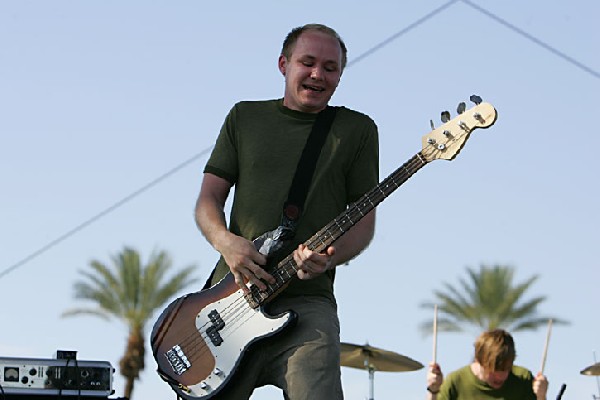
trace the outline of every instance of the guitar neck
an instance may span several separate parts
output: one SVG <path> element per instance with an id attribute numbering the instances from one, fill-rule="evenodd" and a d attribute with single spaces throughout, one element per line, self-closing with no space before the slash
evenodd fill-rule
<path id="1" fill-rule="evenodd" d="M 353 226 L 398 188 L 420 169 L 429 162 L 423 155 L 421 151 L 420 151 L 375 187 L 364 195 L 356 202 L 349 206 L 346 210 L 316 233 L 304 243 L 309 249 L 318 252 L 322 252 L 347 232 Z M 270 301 L 282 291 L 296 275 L 297 267 L 291 253 L 279 263 L 271 273 L 277 281 L 273 284 L 267 284 L 267 290 L 261 292 L 254 284 L 250 288 L 250 293 L 246 294 L 246 299 L 254 309 Z"/>
<path id="2" fill-rule="evenodd" d="M 317 252 L 324 252 L 324 250 L 338 239 L 393 192 L 397 189 L 428 162 L 419 152 L 375 187 L 364 195 L 356 202 L 351 205 L 337 217 L 309 239 L 304 244 L 310 249 Z"/>

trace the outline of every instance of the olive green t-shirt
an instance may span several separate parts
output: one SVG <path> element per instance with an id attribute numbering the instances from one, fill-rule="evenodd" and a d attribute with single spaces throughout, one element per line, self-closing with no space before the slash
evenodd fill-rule
<path id="1" fill-rule="evenodd" d="M 473 373 L 470 366 L 469 365 L 452 372 L 445 378 L 437 396 L 437 400 L 496 400 L 500 399 L 505 400 L 535 400 L 536 397 L 533 391 L 533 376 L 531 372 L 523 367 L 513 366 L 511 372 L 503 385 L 500 389 L 494 389 L 485 382 L 476 377 Z"/>
<path id="2" fill-rule="evenodd" d="M 283 205 L 288 195 L 297 164 L 317 114 L 304 113 L 284 107 L 282 99 L 238 102 L 231 110 L 226 118 L 204 171 L 228 180 L 235 187 L 229 223 L 230 231 L 251 240 L 277 227 L 281 221 Z M 304 210 L 299 220 L 294 240 L 269 260 L 268 269 L 286 256 L 346 209 L 346 207 L 378 184 L 378 130 L 372 119 L 361 113 L 340 106 L 321 151 L 306 199 Z M 301 294 L 322 295 L 333 299 L 333 270 L 316 278 L 304 281 L 295 278 L 280 296 L 289 296 Z M 221 257 L 211 283 L 215 284 L 230 270 Z"/>

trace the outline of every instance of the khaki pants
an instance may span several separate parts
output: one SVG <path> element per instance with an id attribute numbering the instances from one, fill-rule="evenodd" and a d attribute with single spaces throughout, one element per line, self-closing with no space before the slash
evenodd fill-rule
<path id="1" fill-rule="evenodd" d="M 269 306 L 269 313 L 273 315 L 292 309 L 299 315 L 295 325 L 274 336 L 255 343 L 244 356 L 240 366 L 227 386 L 213 399 L 222 400 L 241 400 L 248 399 L 255 388 L 267 385 L 273 385 L 282 389 L 284 398 L 290 400 L 343 400 L 343 394 L 341 386 L 339 323 L 336 306 L 330 300 L 318 297 L 296 297 L 276 299 Z"/>

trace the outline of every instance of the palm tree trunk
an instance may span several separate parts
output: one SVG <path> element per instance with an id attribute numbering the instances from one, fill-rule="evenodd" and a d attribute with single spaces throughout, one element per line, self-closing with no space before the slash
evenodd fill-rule
<path id="1" fill-rule="evenodd" d="M 132 329 L 129 335 L 127 345 L 124 356 L 121 359 L 119 365 L 121 375 L 126 378 L 126 384 L 124 396 L 130 400 L 134 386 L 135 380 L 139 378 L 140 371 L 144 370 L 145 343 L 143 334 L 141 329 Z"/>
<path id="2" fill-rule="evenodd" d="M 132 394 L 134 387 L 135 379 L 133 378 L 127 378 L 126 380 L 126 384 L 124 392 L 124 397 L 127 399 L 132 399 Z"/>

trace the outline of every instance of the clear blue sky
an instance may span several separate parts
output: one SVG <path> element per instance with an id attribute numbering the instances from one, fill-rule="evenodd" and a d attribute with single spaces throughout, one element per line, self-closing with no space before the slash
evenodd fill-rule
<path id="1" fill-rule="evenodd" d="M 147 256 L 155 249 L 164 249 L 173 255 L 175 266 L 197 265 L 197 277 L 203 281 L 218 258 L 194 226 L 192 213 L 206 157 L 227 111 L 238 100 L 282 97 L 283 81 L 275 66 L 281 43 L 290 28 L 312 21 L 335 27 L 348 44 L 350 65 L 332 102 L 371 114 L 380 129 L 381 177 L 385 177 L 419 150 L 431 118 L 439 125 L 439 114 L 476 93 L 495 106 L 500 116 L 492 129 L 475 131 L 458 158 L 452 162 L 436 161 L 418 173 L 380 206 L 376 237 L 370 248 L 348 266 L 340 269 L 336 283 L 344 342 L 373 345 L 428 363 L 432 352 L 431 337 L 422 337 L 417 325 L 433 316 L 418 304 L 433 299 L 432 292 L 465 276 L 465 267 L 478 268 L 481 263 L 515 266 L 517 283 L 539 274 L 528 296 L 548 295 L 538 312 L 571 320 L 570 326 L 553 326 L 545 370 L 550 381 L 549 398 L 555 398 L 562 383 L 568 384 L 564 398 L 581 399 L 599 394 L 596 378 L 578 374 L 593 362 L 599 344 L 598 255 L 600 217 L 598 112 L 600 87 L 599 27 L 600 3 L 590 0 L 563 2 L 478 1 L 362 2 L 247 2 L 43 1 L 5 0 L 0 2 L 0 269 L 0 356 L 50 358 L 57 349 L 77 350 L 80 360 L 108 360 L 116 367 L 125 347 L 126 328 L 118 321 L 105 321 L 91 317 L 60 319 L 61 312 L 73 306 L 73 283 L 92 258 L 106 261 L 128 244 Z M 425 369 L 411 373 L 375 373 L 375 399 L 422 399 L 425 395 Z M 470 362 L 475 331 L 438 335 L 438 359 L 446 373 Z M 519 363 L 537 372 L 540 366 L 547 330 L 515 334 Z M 135 389 L 135 399 L 175 399 L 173 391 L 157 377 L 153 358 L 147 357 L 147 367 Z M 26 262 L 20 262 L 185 161 L 194 161 Z M 346 399 L 359 400 L 368 397 L 368 372 L 344 367 L 342 373 Z M 253 399 L 280 399 L 275 389 L 260 389 Z M 119 396 L 123 394 L 123 381 L 117 371 L 114 386 Z"/>

